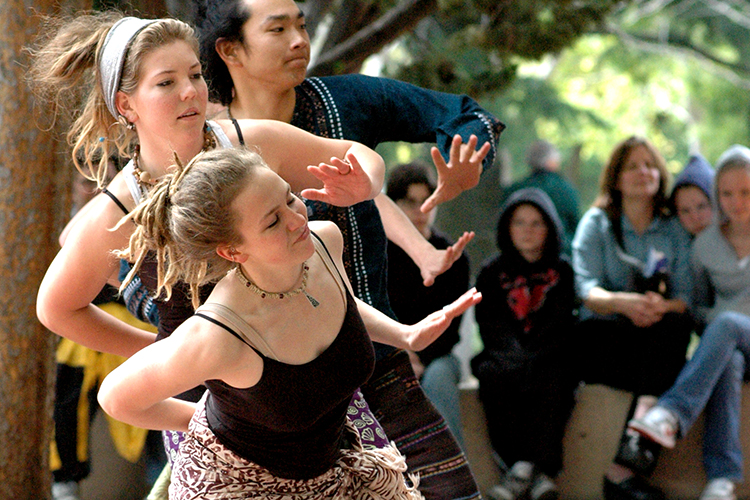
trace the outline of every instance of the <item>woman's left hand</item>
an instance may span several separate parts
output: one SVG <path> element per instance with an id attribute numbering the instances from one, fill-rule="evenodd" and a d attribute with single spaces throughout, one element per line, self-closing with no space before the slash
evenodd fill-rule
<path id="1" fill-rule="evenodd" d="M 454 318 L 461 315 L 470 307 L 480 302 L 482 298 L 481 294 L 475 287 L 466 292 L 460 297 L 450 304 L 443 307 L 444 308 L 429 315 L 419 322 L 407 328 L 407 334 L 405 339 L 409 350 L 416 351 L 420 351 L 424 349 L 439 337 L 448 327 Z"/>
<path id="2" fill-rule="evenodd" d="M 308 200 L 319 201 L 338 206 L 350 206 L 372 198 L 373 183 L 358 161 L 355 155 L 350 153 L 343 159 L 332 157 L 330 163 L 321 163 L 317 166 L 311 165 L 307 167 L 308 171 L 323 183 L 323 187 L 319 189 L 304 189 L 300 194 Z"/>

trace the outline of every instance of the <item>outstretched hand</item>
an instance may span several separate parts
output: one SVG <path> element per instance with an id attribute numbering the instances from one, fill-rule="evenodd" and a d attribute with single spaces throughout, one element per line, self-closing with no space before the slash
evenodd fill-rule
<path id="1" fill-rule="evenodd" d="M 311 165 L 307 167 L 308 171 L 323 183 L 323 187 L 319 189 L 304 189 L 300 194 L 308 200 L 319 201 L 338 206 L 349 206 L 372 198 L 372 181 L 360 164 L 354 154 L 348 154 L 344 160 L 333 157 L 329 163 L 321 163 L 317 166 Z"/>
<path id="2" fill-rule="evenodd" d="M 451 246 L 443 250 L 433 249 L 425 260 L 421 261 L 419 266 L 424 286 L 433 286 L 436 277 L 445 272 L 460 258 L 465 247 L 474 237 L 476 233 L 472 232 L 464 232 L 457 242 Z"/>
<path id="3" fill-rule="evenodd" d="M 476 149 L 478 141 L 477 136 L 472 134 L 469 139 L 468 143 L 464 143 L 460 135 L 454 135 L 449 154 L 449 162 L 446 163 L 437 147 L 431 147 L 431 155 L 437 171 L 438 178 L 437 187 L 433 193 L 423 204 L 420 209 L 423 213 L 427 213 L 438 205 L 454 198 L 464 191 L 473 188 L 478 184 L 482 171 L 482 162 L 491 149 L 491 143 L 485 142 L 479 150 Z"/>
<path id="4" fill-rule="evenodd" d="M 448 327 L 454 318 L 461 315 L 470 307 L 480 302 L 482 298 L 481 294 L 475 287 L 466 292 L 460 297 L 450 304 L 443 307 L 443 309 L 432 313 L 419 322 L 409 327 L 410 331 L 407 336 L 407 342 L 409 346 L 409 350 L 416 351 L 420 351 L 424 349 L 439 337 Z"/>

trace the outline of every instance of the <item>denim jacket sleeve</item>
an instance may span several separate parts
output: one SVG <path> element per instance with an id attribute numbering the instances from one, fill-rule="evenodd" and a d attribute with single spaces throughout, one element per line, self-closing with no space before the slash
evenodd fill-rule
<path id="1" fill-rule="evenodd" d="M 414 143 L 436 143 L 443 157 L 447 159 L 453 136 L 458 133 L 464 141 L 468 141 L 470 134 L 476 134 L 479 146 L 489 141 L 492 147 L 484 162 L 485 169 L 491 166 L 496 155 L 497 140 L 505 126 L 470 97 L 428 90 L 397 80 L 359 75 L 343 75 L 316 79 L 324 84 L 338 108 L 345 137 L 373 147 L 382 142 L 400 141 Z"/>
<path id="2" fill-rule="evenodd" d="M 585 300 L 594 287 L 601 286 L 605 273 L 605 251 L 609 222 L 604 212 L 597 208 L 592 208 L 585 213 L 579 224 L 572 244 L 573 266 L 575 273 L 576 292 L 581 300 Z"/>

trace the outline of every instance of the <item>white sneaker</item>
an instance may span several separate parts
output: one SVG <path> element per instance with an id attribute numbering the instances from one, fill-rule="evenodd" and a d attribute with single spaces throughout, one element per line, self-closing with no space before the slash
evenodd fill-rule
<path id="1" fill-rule="evenodd" d="M 531 462 L 520 461 L 515 463 L 511 469 L 501 478 L 501 482 L 491 488 L 487 493 L 488 497 L 492 500 L 521 500 L 526 498 L 533 478 L 533 471 L 534 467 Z"/>
<path id="2" fill-rule="evenodd" d="M 674 448 L 676 444 L 676 440 L 679 424 L 676 415 L 666 408 L 659 406 L 654 406 L 640 419 L 633 419 L 628 422 L 628 427 L 638 432 L 647 438 L 667 448 Z"/>
<path id="3" fill-rule="evenodd" d="M 79 500 L 79 484 L 74 481 L 69 481 L 65 482 L 54 482 L 52 486 L 52 496 L 53 500 Z"/>
<path id="4" fill-rule="evenodd" d="M 709 481 L 701 494 L 699 500 L 736 500 L 736 497 L 734 493 L 734 484 L 731 480 L 724 478 L 718 478 Z"/>
<path id="5" fill-rule="evenodd" d="M 529 500 L 555 500 L 559 498 L 559 491 L 554 481 L 550 477 L 540 471 L 535 477 L 531 485 L 529 492 Z"/>

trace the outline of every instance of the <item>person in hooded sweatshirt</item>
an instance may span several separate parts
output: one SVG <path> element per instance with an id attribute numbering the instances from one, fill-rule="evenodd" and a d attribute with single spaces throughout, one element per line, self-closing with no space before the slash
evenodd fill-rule
<path id="1" fill-rule="evenodd" d="M 568 368 L 570 358 L 566 351 L 575 321 L 576 298 L 573 269 L 561 255 L 562 225 L 551 199 L 539 188 L 526 188 L 513 193 L 502 209 L 497 228 L 497 243 L 500 253 L 484 264 L 477 278 L 476 287 L 483 292 L 484 301 L 476 306 L 475 313 L 484 348 L 472 361 L 472 371 L 479 381 L 479 396 L 485 411 L 491 443 L 497 462 L 506 469 L 503 479 L 487 493 L 494 499 L 550 499 L 559 496 L 554 481 L 562 466 L 562 441 L 565 427 L 573 405 L 575 384 Z"/>
<path id="2" fill-rule="evenodd" d="M 705 411 L 705 425 L 703 439 L 703 461 L 707 482 L 699 500 L 736 500 L 734 484 L 742 481 L 744 468 L 740 430 L 741 395 L 746 359 L 750 354 L 750 220 L 750 149 L 736 144 L 724 152 L 718 160 L 715 186 L 718 205 L 718 221 L 695 237 L 691 250 L 692 269 L 695 277 L 694 308 L 706 325 L 695 353 L 681 371 L 675 382 L 643 417 L 630 420 L 629 427 L 668 449 L 674 447 L 677 439 L 685 436 L 701 413 Z"/>
<path id="3" fill-rule="evenodd" d="M 715 172 L 709 162 L 701 155 L 696 153 L 691 156 L 681 173 L 675 178 L 670 199 L 673 211 L 678 217 L 682 226 L 693 237 L 710 225 L 713 219 L 712 195 Z"/>

